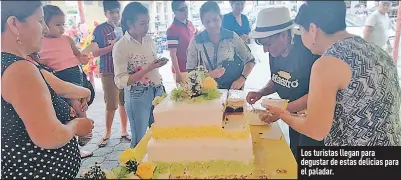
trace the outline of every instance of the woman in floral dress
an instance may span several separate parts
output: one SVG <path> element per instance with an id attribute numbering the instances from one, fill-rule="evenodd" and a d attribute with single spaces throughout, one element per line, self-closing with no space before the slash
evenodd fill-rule
<path id="1" fill-rule="evenodd" d="M 153 108 L 152 101 L 156 96 L 160 96 L 165 93 L 164 87 L 162 83 L 162 79 L 159 73 L 158 68 L 165 65 L 168 61 L 157 61 L 156 50 L 154 42 L 151 36 L 147 35 L 149 27 L 149 10 L 139 2 L 132 2 L 126 6 L 122 14 L 122 18 L 121 22 L 124 35 L 113 47 L 113 57 L 115 76 L 115 83 L 120 89 L 124 89 L 124 96 L 126 112 L 130 122 L 131 133 L 132 133 L 131 147 L 134 148 L 144 135 L 148 127 L 154 122 L 153 115 Z"/>

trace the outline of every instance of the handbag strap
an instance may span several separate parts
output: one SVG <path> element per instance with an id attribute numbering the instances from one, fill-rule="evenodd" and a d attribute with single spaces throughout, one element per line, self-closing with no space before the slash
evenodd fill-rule
<path id="1" fill-rule="evenodd" d="M 216 68 L 216 65 L 212 63 L 207 52 L 206 48 L 204 44 L 202 44 L 204 50 L 208 63 L 210 66 L 212 70 Z"/>
<path id="2" fill-rule="evenodd" d="M 199 60 L 197 66 L 198 68 L 202 63 L 203 65 L 203 60 L 201 55 L 201 51 L 198 51 L 198 58 Z"/>

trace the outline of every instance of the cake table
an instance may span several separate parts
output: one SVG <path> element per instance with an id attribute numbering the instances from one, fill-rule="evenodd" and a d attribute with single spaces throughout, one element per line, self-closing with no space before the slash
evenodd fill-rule
<path id="1" fill-rule="evenodd" d="M 255 170 L 253 174 L 257 178 L 280 179 L 297 179 L 297 164 L 293 155 L 283 135 L 282 134 L 281 139 L 278 140 L 262 139 L 261 136 L 264 132 L 269 131 L 280 129 L 280 128 L 277 122 L 268 125 L 258 126 L 250 126 L 251 133 L 253 144 L 253 150 L 255 158 Z M 135 149 L 138 159 L 142 160 L 146 157 L 147 151 L 146 149 L 148 142 L 151 138 L 152 129 L 150 129 L 143 138 L 138 144 Z M 234 118 L 244 118 L 243 115 L 228 115 L 231 116 L 238 116 Z"/>

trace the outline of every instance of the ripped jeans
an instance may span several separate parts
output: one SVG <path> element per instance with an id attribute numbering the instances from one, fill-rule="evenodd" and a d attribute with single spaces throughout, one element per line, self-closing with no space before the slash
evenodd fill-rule
<path id="1" fill-rule="evenodd" d="M 134 85 L 136 86 L 129 86 L 124 89 L 124 93 L 125 107 L 128 118 L 130 123 L 131 135 L 131 143 L 130 147 L 133 148 L 136 146 L 146 133 L 148 127 L 152 125 L 154 121 L 153 112 L 154 107 L 152 104 L 153 99 L 157 96 L 162 96 L 165 92 L 164 86 L 162 85 L 156 87 L 152 86 Z"/>

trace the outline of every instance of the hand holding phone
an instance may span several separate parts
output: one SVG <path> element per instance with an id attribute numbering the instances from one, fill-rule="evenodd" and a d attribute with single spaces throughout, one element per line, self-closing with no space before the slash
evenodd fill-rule
<path id="1" fill-rule="evenodd" d="M 170 60 L 168 58 L 164 57 L 160 57 L 155 61 L 160 62 L 167 62 Z"/>

